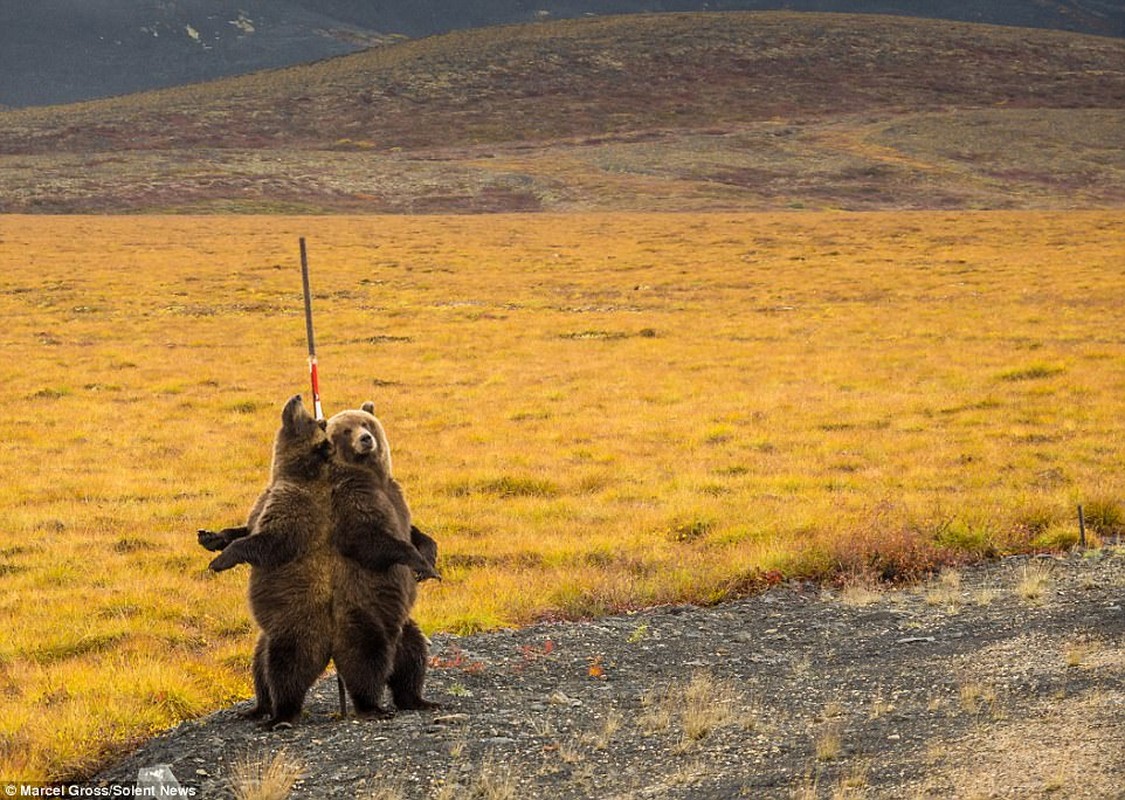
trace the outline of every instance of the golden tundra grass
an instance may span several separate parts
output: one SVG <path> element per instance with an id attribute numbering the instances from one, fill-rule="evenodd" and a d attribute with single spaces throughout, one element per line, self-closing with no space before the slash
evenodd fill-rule
<path id="1" fill-rule="evenodd" d="M 1125 258 L 1121 212 L 337 218 L 0 218 L 0 316 L 5 368 L 0 465 L 0 767 L 4 777 L 57 778 L 84 774 L 121 747 L 178 721 L 248 696 L 253 627 L 244 602 L 246 571 L 210 576 L 194 530 L 240 521 L 266 478 L 271 440 L 284 399 L 307 388 L 296 238 L 308 236 L 325 404 L 329 413 L 373 398 L 389 431 L 397 470 L 421 526 L 440 540 L 444 583 L 424 585 L 416 614 L 426 629 L 462 631 L 676 600 L 708 602 L 759 586 L 765 573 L 886 579 L 997 551 L 1072 544 L 1076 503 L 1101 504 L 1120 520 L 1125 382 Z"/>

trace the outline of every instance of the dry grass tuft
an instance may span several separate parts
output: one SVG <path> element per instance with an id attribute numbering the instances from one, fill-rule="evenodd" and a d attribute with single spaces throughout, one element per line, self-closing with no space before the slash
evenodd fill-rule
<path id="1" fill-rule="evenodd" d="M 474 800 L 515 800 L 519 795 L 518 783 L 509 764 L 498 760 L 492 752 L 487 752 L 475 770 L 464 770 L 468 775 L 466 779 L 461 768 L 456 762 L 452 765 L 449 773 L 441 783 L 434 796 L 435 800 L 460 800 L 465 797 Z"/>
<path id="2" fill-rule="evenodd" d="M 606 715 L 599 728 L 583 737 L 584 741 L 596 750 L 606 750 L 612 742 L 614 736 L 621 727 L 624 721 L 623 714 L 612 708 Z"/>
<path id="3" fill-rule="evenodd" d="M 664 687 L 657 687 L 641 698 L 643 711 L 638 720 L 638 726 L 646 733 L 659 733 L 673 730 L 677 727 L 683 738 L 684 749 L 705 738 L 714 730 L 732 723 L 735 718 L 740 695 L 732 683 L 715 678 L 709 673 L 702 671 L 695 673 L 687 683 L 676 682 Z"/>
<path id="4" fill-rule="evenodd" d="M 963 684 L 959 690 L 959 697 L 962 710 L 969 714 L 976 715 L 988 714 L 994 720 L 1004 718 L 1004 711 L 995 687 L 976 682 Z"/>
<path id="5" fill-rule="evenodd" d="M 790 794 L 792 800 L 818 800 L 819 796 L 819 779 L 812 771 L 808 771 Z"/>
<path id="6" fill-rule="evenodd" d="M 286 750 L 282 749 L 271 756 L 264 754 L 243 756 L 233 764 L 229 780 L 233 794 L 237 800 L 284 800 L 288 798 L 296 782 L 303 775 L 304 765 L 294 759 Z"/>
<path id="7" fill-rule="evenodd" d="M 1015 589 L 1018 596 L 1028 601 L 1041 602 L 1052 587 L 1051 569 L 1049 565 L 1041 561 L 1032 561 L 1021 568 Z"/>
<path id="8" fill-rule="evenodd" d="M 837 759 L 842 752 L 842 733 L 841 726 L 836 723 L 831 723 L 822 727 L 816 735 L 814 742 L 814 754 L 817 761 L 827 761 Z"/>
<path id="9" fill-rule="evenodd" d="M 863 800 L 867 795 L 867 790 L 870 784 L 870 775 L 871 765 L 869 761 L 863 760 L 849 766 L 839 777 L 837 784 L 834 788 L 831 796 L 832 800 Z"/>
<path id="10" fill-rule="evenodd" d="M 877 719 L 886 715 L 893 711 L 895 707 L 894 703 L 883 697 L 882 694 L 878 694 L 872 699 L 869 710 L 869 719 Z"/>
<path id="11" fill-rule="evenodd" d="M 927 604 L 937 606 L 944 606 L 952 610 L 961 604 L 961 574 L 955 570 L 943 570 L 936 582 L 929 583 L 925 597 Z"/>
<path id="12" fill-rule="evenodd" d="M 973 591 L 972 596 L 973 601 L 976 605 L 983 606 L 989 605 L 1003 595 L 1001 590 L 995 586 L 987 585 L 983 585 L 978 587 Z"/>
<path id="13" fill-rule="evenodd" d="M 519 795 L 518 785 L 508 764 L 498 761 L 493 755 L 487 755 L 482 761 L 476 774 L 468 790 L 468 796 L 477 800 L 515 800 Z"/>
<path id="14" fill-rule="evenodd" d="M 821 720 L 832 720 L 843 716 L 845 712 L 845 708 L 842 702 L 836 701 L 830 701 L 825 706 L 820 715 Z"/>
<path id="15" fill-rule="evenodd" d="M 1075 668 L 1086 665 L 1090 657 L 1100 649 L 1098 644 L 1092 641 L 1086 640 L 1071 642 L 1064 650 L 1064 661 L 1067 667 Z"/>
<path id="16" fill-rule="evenodd" d="M 357 796 L 357 800 L 407 800 L 407 795 L 405 790 L 399 783 L 392 783 L 390 784 L 377 786 Z"/>
<path id="17" fill-rule="evenodd" d="M 874 585 L 868 582 L 854 582 L 846 584 L 840 594 L 840 600 L 844 605 L 852 607 L 868 607 L 877 603 L 882 599 L 883 593 Z"/>
<path id="18" fill-rule="evenodd" d="M 739 694 L 731 683 L 717 679 L 705 672 L 699 672 L 694 675 L 684 691 L 682 717 L 684 734 L 691 740 L 699 740 L 704 738 L 713 730 L 727 725 L 734 717 Z"/>

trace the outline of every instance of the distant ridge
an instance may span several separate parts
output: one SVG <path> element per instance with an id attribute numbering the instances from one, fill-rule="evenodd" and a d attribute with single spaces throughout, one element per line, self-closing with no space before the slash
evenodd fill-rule
<path id="1" fill-rule="evenodd" d="M 0 105 L 19 107 L 73 102 L 189 83 L 318 60 L 407 36 L 415 38 L 469 28 L 597 15 L 674 11 L 777 10 L 890 14 L 1061 30 L 1125 38 L 1125 5 L 1117 0 L 916 0 L 633 0 L 481 0 L 472 3 L 459 0 L 249 0 L 116 0 L 112 3 L 93 3 L 88 0 L 0 1 Z"/>
<path id="2" fill-rule="evenodd" d="M 0 116 L 0 211 L 352 211 L 371 212 L 822 207 L 842 208 L 1103 207 L 1125 203 L 1125 40 L 1065 33 L 870 15 L 729 12 L 615 17 L 455 32 L 296 67 L 84 104 L 6 112 Z"/>

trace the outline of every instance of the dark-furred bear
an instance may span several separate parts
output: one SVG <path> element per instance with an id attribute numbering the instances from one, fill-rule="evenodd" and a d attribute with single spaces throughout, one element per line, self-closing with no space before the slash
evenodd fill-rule
<path id="1" fill-rule="evenodd" d="M 274 729 L 290 725 L 298 718 L 307 692 L 331 659 L 333 643 L 332 586 L 333 562 L 337 559 L 329 544 L 331 529 L 330 443 L 323 422 L 318 422 L 306 410 L 299 395 L 289 399 L 282 412 L 282 425 L 275 438 L 270 484 L 251 511 L 247 527 L 249 534 L 230 543 L 209 565 L 217 573 L 241 563 L 250 564 L 249 605 L 261 632 L 253 658 L 253 676 L 257 703 L 247 716 L 266 717 L 263 727 Z"/>
<path id="2" fill-rule="evenodd" d="M 333 582 L 333 611 L 335 626 L 333 658 L 359 716 L 379 716 L 388 713 L 381 704 L 384 687 L 390 688 L 396 709 L 427 709 L 437 706 L 423 698 L 423 687 L 427 663 L 427 645 L 425 637 L 409 615 L 416 598 L 416 581 L 409 568 L 401 563 L 387 567 L 379 555 L 381 542 L 391 539 L 409 543 L 413 525 L 400 485 L 392 478 L 390 447 L 382 425 L 373 413 L 373 403 L 365 403 L 361 409 L 339 412 L 328 421 L 327 433 L 333 448 L 331 471 L 332 546 L 343 558 L 337 559 Z"/>

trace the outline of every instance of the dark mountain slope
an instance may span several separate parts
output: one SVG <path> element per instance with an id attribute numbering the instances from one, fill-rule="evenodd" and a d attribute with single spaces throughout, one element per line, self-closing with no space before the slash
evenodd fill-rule
<path id="1" fill-rule="evenodd" d="M 280 0 L 239 0 L 235 3 L 212 0 L 176 0 L 172 2 L 130 0 L 126 2 L 41 0 L 31 3 L 3 0 L 0 4 L 0 103 L 17 106 L 70 102 L 204 80 L 319 59 L 356 50 L 368 35 L 316 10 Z"/>

